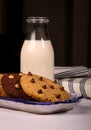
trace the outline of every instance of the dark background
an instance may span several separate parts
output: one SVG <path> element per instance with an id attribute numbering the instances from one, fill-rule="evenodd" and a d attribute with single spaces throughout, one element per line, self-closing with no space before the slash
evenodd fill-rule
<path id="1" fill-rule="evenodd" d="M 91 0 L 0 0 L 0 72 L 19 72 L 20 70 L 20 53 L 21 47 L 25 38 L 26 23 L 25 21 L 28 16 L 46 16 L 50 18 L 49 29 L 50 37 L 54 48 L 55 54 L 55 65 L 58 66 L 84 66 L 91 67 L 91 57 L 90 59 L 91 53 L 91 4 Z"/>

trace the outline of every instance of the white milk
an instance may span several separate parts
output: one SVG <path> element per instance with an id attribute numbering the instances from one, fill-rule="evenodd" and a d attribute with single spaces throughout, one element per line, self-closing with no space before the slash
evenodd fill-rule
<path id="1" fill-rule="evenodd" d="M 21 61 L 20 65 L 21 63 L 20 67 L 20 71 L 26 73 L 30 72 L 35 74 L 39 74 L 38 75 L 46 77 L 52 80 L 54 80 L 54 53 L 52 45 L 50 40 L 45 40 L 47 41 L 41 40 L 25 40 L 22 47 L 21 52 L 21 57 L 20 61 L 21 59 L 20 63 Z"/>

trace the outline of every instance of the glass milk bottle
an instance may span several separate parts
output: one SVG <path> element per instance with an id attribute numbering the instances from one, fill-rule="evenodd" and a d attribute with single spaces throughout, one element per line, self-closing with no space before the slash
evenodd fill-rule
<path id="1" fill-rule="evenodd" d="M 20 71 L 24 73 L 28 73 L 29 72 L 40 75 L 41 76 L 47 77 L 48 78 L 52 80 L 54 80 L 54 50 L 49 36 L 48 29 L 48 25 L 49 19 L 46 17 L 28 17 L 26 21 L 27 23 L 27 32 L 26 37 L 24 41 L 23 45 L 21 49 L 20 60 Z"/>

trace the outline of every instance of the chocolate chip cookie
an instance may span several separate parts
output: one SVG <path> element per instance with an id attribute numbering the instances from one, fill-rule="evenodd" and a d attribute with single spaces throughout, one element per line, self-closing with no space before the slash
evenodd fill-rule
<path id="1" fill-rule="evenodd" d="M 66 100 L 69 99 L 69 95 L 64 89 L 64 88 L 55 82 L 52 81 L 44 77 L 43 77 L 30 73 L 26 74 L 25 74 L 21 76 L 20 81 L 21 86 L 24 91 L 27 95 L 32 97 L 34 99 L 38 101 L 47 102 L 53 102 L 62 100 Z"/>
<path id="2" fill-rule="evenodd" d="M 21 73 L 7 73 L 9 74 L 5 74 L 1 79 L 1 81 L 2 87 L 5 92 L 9 97 L 14 98 L 27 99 L 31 99 L 31 97 L 26 94 L 23 90 L 20 84 L 20 79 L 23 74 Z"/>

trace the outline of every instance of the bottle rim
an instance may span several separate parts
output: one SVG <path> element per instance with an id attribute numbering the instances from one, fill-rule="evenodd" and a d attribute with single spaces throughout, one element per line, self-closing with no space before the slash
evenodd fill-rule
<path id="1" fill-rule="evenodd" d="M 26 20 L 26 22 L 31 23 L 29 22 L 36 23 L 48 23 L 49 21 L 48 17 L 28 17 Z"/>

